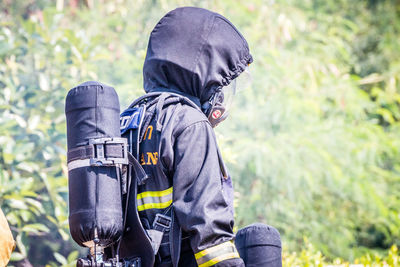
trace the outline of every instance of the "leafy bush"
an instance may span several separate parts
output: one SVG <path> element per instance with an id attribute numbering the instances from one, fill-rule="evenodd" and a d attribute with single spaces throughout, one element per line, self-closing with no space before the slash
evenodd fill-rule
<path id="1" fill-rule="evenodd" d="M 338 258 L 330 262 L 326 260 L 322 253 L 306 240 L 306 247 L 298 253 L 294 252 L 288 252 L 284 249 L 283 258 L 283 266 L 286 267 L 331 267 L 335 266 L 340 267 L 358 267 L 362 266 L 375 267 L 389 267 L 387 266 L 395 267 L 400 266 L 400 255 L 397 246 L 393 246 L 388 250 L 387 254 L 379 254 L 375 253 L 373 254 L 369 253 L 354 261 L 354 263 L 350 263 Z"/>
<path id="2" fill-rule="evenodd" d="M 324 0 L 256 1 L 198 1 L 194 0 L 156 1 L 66 1 L 31 0 L 27 1 L 3 1 L 0 5 L 0 146 L 0 204 L 10 223 L 17 242 L 17 249 L 13 256 L 14 263 L 27 258 L 35 266 L 73 266 L 74 259 L 83 252 L 71 241 L 68 229 L 66 151 L 64 100 L 69 89 L 85 80 L 98 80 L 113 85 L 119 93 L 122 109 L 141 93 L 142 69 L 149 33 L 160 17 L 175 6 L 194 5 L 212 9 L 225 15 L 241 30 L 248 40 L 255 61 L 250 67 L 253 82 L 252 88 L 239 94 L 230 118 L 215 130 L 236 187 L 236 214 L 238 228 L 258 220 L 279 228 L 286 248 L 284 259 L 285 266 L 325 266 L 326 262 L 349 265 L 336 257 L 368 266 L 398 266 L 398 251 L 400 232 L 399 210 L 400 202 L 399 147 L 400 89 L 399 34 L 400 28 L 399 3 L 390 1 L 328 1 Z"/>

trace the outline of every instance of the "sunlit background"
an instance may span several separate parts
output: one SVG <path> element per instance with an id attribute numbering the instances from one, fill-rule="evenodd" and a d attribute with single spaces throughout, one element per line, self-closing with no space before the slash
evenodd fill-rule
<path id="1" fill-rule="evenodd" d="M 399 266 L 400 220 L 400 0 L 318 0 L 256 1 L 112 0 L 1 0 L 0 5 L 0 203 L 18 244 L 9 266 L 74 266 L 78 256 L 83 256 L 86 251 L 78 248 L 69 235 L 68 224 L 68 187 L 66 163 L 66 128 L 64 110 L 65 97 L 69 89 L 86 80 L 97 80 L 113 86 L 119 94 L 122 109 L 142 93 L 142 70 L 149 34 L 157 22 L 166 12 L 180 6 L 199 6 L 221 13 L 235 24 L 248 41 L 255 62 L 249 67 L 252 77 L 251 87 L 237 95 L 231 117 L 215 130 L 235 186 L 236 229 L 257 221 L 267 223 L 279 229 L 284 243 L 284 266 L 322 266 L 347 262 L 378 266 Z"/>

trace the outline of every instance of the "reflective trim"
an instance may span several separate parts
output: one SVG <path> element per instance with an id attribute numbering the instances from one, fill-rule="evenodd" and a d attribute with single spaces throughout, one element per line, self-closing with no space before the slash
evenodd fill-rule
<path id="1" fill-rule="evenodd" d="M 138 211 L 141 211 L 149 209 L 161 209 L 166 208 L 172 204 L 172 197 L 173 187 L 171 187 L 167 189 L 162 191 L 149 191 L 143 192 L 137 195 L 137 196 L 138 208 L 137 206 Z"/>
<path id="2" fill-rule="evenodd" d="M 90 166 L 90 159 L 83 159 L 81 160 L 76 160 L 72 161 L 67 164 L 68 168 L 68 171 L 70 171 L 77 168 L 86 167 Z"/>
<path id="3" fill-rule="evenodd" d="M 137 197 L 138 200 L 147 197 L 158 197 L 165 196 L 173 193 L 173 187 L 171 187 L 167 189 L 162 191 L 149 191 L 143 192 L 138 194 Z"/>
<path id="4" fill-rule="evenodd" d="M 214 265 L 220 262 L 228 259 L 239 258 L 240 258 L 235 246 L 232 242 L 233 241 L 228 241 L 223 243 L 204 250 L 197 253 L 195 255 L 196 260 L 199 267 L 206 267 Z"/>

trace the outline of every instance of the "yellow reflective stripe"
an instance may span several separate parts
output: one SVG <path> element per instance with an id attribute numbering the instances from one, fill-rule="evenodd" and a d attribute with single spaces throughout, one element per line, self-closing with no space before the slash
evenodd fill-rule
<path id="1" fill-rule="evenodd" d="M 204 267 L 211 266 L 225 260 L 235 258 L 240 258 L 235 246 L 232 241 L 228 241 L 223 243 L 196 253 L 195 256 L 197 263 L 199 267 Z"/>
<path id="2" fill-rule="evenodd" d="M 171 205 L 172 203 L 172 197 L 173 187 L 171 187 L 167 189 L 162 191 L 149 191 L 143 192 L 137 195 L 138 211 L 141 211 L 149 209 L 162 209 L 167 207 Z"/>
<path id="3" fill-rule="evenodd" d="M 141 199 L 147 197 L 159 197 L 167 195 L 172 193 L 173 191 L 173 187 L 171 187 L 167 189 L 162 191 L 149 191 L 143 192 L 137 195 L 137 199 Z"/>
<path id="4" fill-rule="evenodd" d="M 236 258 L 240 258 L 239 254 L 236 252 L 232 252 L 234 253 L 229 253 L 222 255 L 210 260 L 209 261 L 199 265 L 197 266 L 201 267 L 206 267 L 214 265 L 222 261 L 229 259 Z"/>
<path id="5" fill-rule="evenodd" d="M 172 199 L 166 202 L 160 203 L 148 203 L 138 206 L 138 211 L 141 211 L 149 209 L 162 209 L 167 207 L 171 205 L 172 203 Z"/>
<path id="6" fill-rule="evenodd" d="M 198 259 L 209 254 L 222 249 L 226 247 L 232 247 L 233 245 L 234 244 L 230 241 L 228 241 L 223 243 L 212 247 L 201 251 L 195 254 L 195 258 Z"/>

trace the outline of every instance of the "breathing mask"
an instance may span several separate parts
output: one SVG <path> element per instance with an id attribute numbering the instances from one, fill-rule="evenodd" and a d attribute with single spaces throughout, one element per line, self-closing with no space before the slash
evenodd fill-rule
<path id="1" fill-rule="evenodd" d="M 251 81 L 251 77 L 249 71 L 247 67 L 238 77 L 231 81 L 231 83 L 226 86 L 220 87 L 216 91 L 207 102 L 202 105 L 202 110 L 206 115 L 213 128 L 226 119 L 229 113 L 230 108 L 232 105 L 234 97 L 236 93 L 245 89 L 250 85 Z"/>

